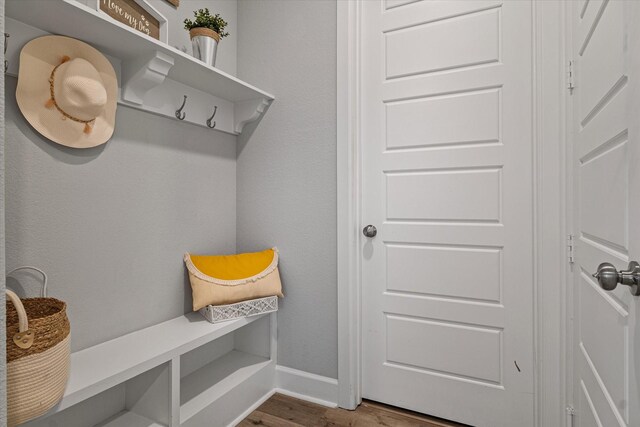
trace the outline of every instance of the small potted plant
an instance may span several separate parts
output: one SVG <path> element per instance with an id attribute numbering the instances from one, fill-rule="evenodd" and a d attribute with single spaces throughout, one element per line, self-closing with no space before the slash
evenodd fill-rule
<path id="1" fill-rule="evenodd" d="M 211 15 L 209 8 L 194 11 L 195 20 L 185 19 L 184 24 L 185 29 L 189 31 L 193 50 L 193 56 L 211 66 L 215 66 L 216 53 L 218 44 L 221 39 L 229 35 L 229 33 L 224 31 L 228 24 L 219 14 Z"/>

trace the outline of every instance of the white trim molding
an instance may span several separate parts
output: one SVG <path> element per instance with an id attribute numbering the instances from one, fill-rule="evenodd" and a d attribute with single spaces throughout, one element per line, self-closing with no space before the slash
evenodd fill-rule
<path id="1" fill-rule="evenodd" d="M 535 361 L 535 425 L 542 427 L 562 426 L 566 420 L 565 411 L 566 404 L 565 395 L 566 383 L 565 344 L 567 333 L 565 318 L 566 296 L 566 273 L 570 267 L 567 255 L 566 199 L 565 100 L 567 92 L 565 85 L 565 58 L 564 47 L 565 23 L 564 18 L 566 6 L 563 2 L 533 1 L 534 57 L 534 90 L 533 97 L 534 125 L 535 225 L 535 258 L 534 319 Z"/>
<path id="2" fill-rule="evenodd" d="M 282 366 L 277 364 L 275 374 L 275 392 L 325 406 L 330 407 L 337 407 L 338 385 L 338 380 Z"/>
<path id="3" fill-rule="evenodd" d="M 360 258 L 359 254 L 360 192 L 360 171 L 359 124 L 360 118 L 358 109 L 360 53 L 360 2 L 355 0 L 337 2 L 337 157 L 337 226 L 338 332 L 338 405 L 346 409 L 354 409 L 361 403 L 360 374 L 361 349 L 360 326 Z"/>
<path id="4" fill-rule="evenodd" d="M 563 425 L 566 387 L 565 339 L 567 335 L 565 317 L 566 271 L 568 267 L 565 251 L 566 226 L 565 143 L 564 33 L 565 27 L 563 2 L 545 2 L 532 0 L 533 38 L 533 77 L 534 145 L 532 154 L 534 165 L 534 216 L 535 272 L 534 305 L 535 399 L 535 425 L 539 427 L 554 427 Z M 359 129 L 360 119 L 358 102 L 360 90 L 360 0 L 338 1 L 337 10 L 337 176 L 338 212 L 338 406 L 353 410 L 361 401 L 361 358 L 360 233 L 361 174 Z"/>

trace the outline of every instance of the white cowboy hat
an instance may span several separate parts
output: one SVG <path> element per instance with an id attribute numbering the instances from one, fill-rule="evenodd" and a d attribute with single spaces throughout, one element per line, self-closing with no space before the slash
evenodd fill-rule
<path id="1" fill-rule="evenodd" d="M 84 42 L 63 36 L 44 36 L 32 40 L 23 47 L 20 56 L 20 63 L 16 96 L 18 105 L 22 113 L 32 127 L 47 138 L 59 144 L 76 148 L 89 148 L 105 143 L 110 139 L 114 131 L 118 89 L 116 74 L 111 64 L 100 52 Z"/>

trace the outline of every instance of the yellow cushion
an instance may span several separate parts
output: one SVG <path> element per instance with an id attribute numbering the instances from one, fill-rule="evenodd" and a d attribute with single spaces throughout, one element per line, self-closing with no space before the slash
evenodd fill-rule
<path id="1" fill-rule="evenodd" d="M 218 305 L 229 304 L 241 301 L 275 295 L 282 297 L 282 289 L 278 267 L 278 250 L 274 248 L 260 252 L 235 255 L 195 255 L 185 254 L 184 259 L 188 271 L 192 290 L 193 310 L 197 311 L 208 305 Z"/>
<path id="2" fill-rule="evenodd" d="M 191 261 L 198 270 L 204 274 L 211 277 L 223 280 L 236 280 L 245 279 L 257 275 L 269 267 L 273 261 L 275 251 L 272 248 L 261 252 L 239 254 L 237 255 L 221 255 L 217 256 L 203 255 L 190 255 Z"/>

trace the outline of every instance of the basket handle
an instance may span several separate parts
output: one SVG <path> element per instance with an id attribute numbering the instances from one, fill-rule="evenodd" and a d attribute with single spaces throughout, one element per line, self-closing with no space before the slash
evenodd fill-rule
<path id="1" fill-rule="evenodd" d="M 32 266 L 22 266 L 15 268 L 6 274 L 6 277 L 9 277 L 14 273 L 18 271 L 25 270 L 32 270 L 37 272 L 41 274 L 43 279 L 41 297 L 44 297 L 43 298 L 47 296 L 47 286 L 48 278 L 46 273 L 42 270 L 36 267 Z"/>
<path id="2" fill-rule="evenodd" d="M 16 309 L 19 322 L 19 332 L 13 335 L 13 341 L 19 348 L 26 349 L 30 348 L 33 344 L 34 336 L 33 332 L 29 330 L 27 313 L 22 302 L 16 293 L 8 289 L 5 289 L 6 295 Z"/>

